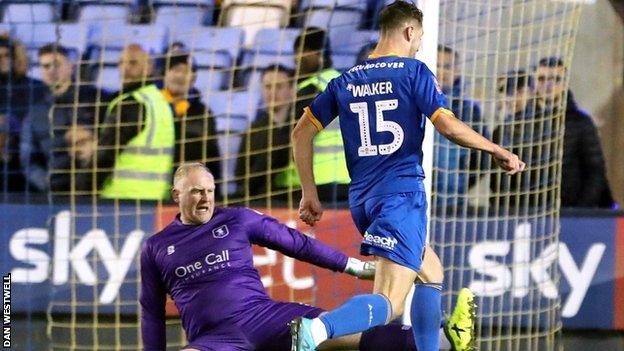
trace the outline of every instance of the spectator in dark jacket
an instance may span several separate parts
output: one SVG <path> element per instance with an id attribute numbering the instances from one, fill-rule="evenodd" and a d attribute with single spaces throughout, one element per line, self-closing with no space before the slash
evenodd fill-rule
<path id="1" fill-rule="evenodd" d="M 215 119 L 211 112 L 201 100 L 201 92 L 193 87 L 196 77 L 195 73 L 196 69 L 191 57 L 187 52 L 174 50 L 166 56 L 164 67 L 164 85 L 162 92 L 166 100 L 171 104 L 175 119 L 175 136 L 176 142 L 174 164 L 175 168 L 183 163 L 194 162 L 202 162 L 209 168 L 218 184 L 221 179 L 221 170 L 219 149 L 217 141 Z M 216 190 L 217 196 L 220 188 L 218 185 Z"/>
<path id="2" fill-rule="evenodd" d="M 38 80 L 27 77 L 27 73 L 29 65 L 26 49 L 17 41 L 6 35 L 0 35 L 0 121 L 0 131 L 3 135 L 1 139 L 2 155 L 0 159 L 0 192 L 24 190 L 25 182 L 19 160 L 19 137 L 22 124 L 30 106 L 43 100 L 47 89 L 43 83 Z"/>
<path id="3" fill-rule="evenodd" d="M 554 204 L 556 173 L 558 155 L 557 140 L 562 135 L 557 135 L 558 131 L 553 128 L 556 124 L 557 117 L 547 113 L 537 107 L 533 94 L 533 78 L 522 70 L 512 72 L 500 79 L 498 88 L 500 101 L 504 102 L 498 109 L 506 116 L 503 122 L 493 131 L 493 141 L 505 148 L 518 155 L 520 159 L 526 163 L 526 168 L 524 172 L 511 176 L 498 172 L 492 173 L 490 182 L 491 192 L 491 203 L 497 212 L 510 210 L 527 211 L 531 212 L 544 210 L 550 208 Z"/>
<path id="4" fill-rule="evenodd" d="M 290 137 L 294 122 L 292 111 L 295 92 L 292 70 L 280 65 L 270 65 L 264 71 L 262 77 L 262 93 L 263 105 L 259 110 L 254 122 L 244 136 L 241 144 L 240 153 L 235 172 L 237 180 L 237 198 L 242 198 L 250 200 L 269 199 L 268 194 L 275 194 L 278 199 L 280 191 L 275 184 L 276 177 L 287 175 L 290 158 Z"/>
<path id="5" fill-rule="evenodd" d="M 434 166 L 436 170 L 434 177 L 436 205 L 438 210 L 442 210 L 448 213 L 462 211 L 466 202 L 466 194 L 471 186 L 476 183 L 481 170 L 486 169 L 489 164 L 488 158 L 479 152 L 473 152 L 469 149 L 458 146 L 439 134 L 435 133 L 436 148 L 434 158 Z M 458 67 L 458 55 L 452 48 L 444 46 L 438 46 L 437 77 L 443 91 L 449 99 L 450 108 L 457 118 L 472 127 L 475 131 L 488 138 L 492 137 L 481 117 L 481 110 L 477 102 L 467 98 L 464 91 L 461 77 Z"/>
<path id="6" fill-rule="evenodd" d="M 98 91 L 92 85 L 82 84 L 74 84 L 73 80 L 74 66 L 70 59 L 68 50 L 62 46 L 52 43 L 40 48 L 38 52 L 39 64 L 44 82 L 49 89 L 44 100 L 32 106 L 24 122 L 21 135 L 20 154 L 25 176 L 31 189 L 38 191 L 66 192 L 70 191 L 70 181 L 73 175 L 73 170 L 82 168 L 82 162 L 76 162 L 75 154 L 83 151 L 75 145 L 67 144 L 66 135 L 71 134 L 72 125 L 83 126 L 86 133 L 82 135 L 79 144 L 83 143 L 85 139 L 93 139 L 92 127 L 95 121 L 97 110 Z"/>
<path id="7" fill-rule="evenodd" d="M 563 152 L 561 190 L 561 207 L 610 207 L 614 204 L 606 176 L 605 163 L 597 130 L 590 115 L 579 108 L 574 99 L 571 91 L 567 91 L 567 104 L 565 112 L 565 128 Z M 539 104 L 542 108 L 555 114 L 561 111 L 566 91 L 565 86 L 566 69 L 562 61 L 554 56 L 541 59 L 535 73 L 537 80 L 536 90 Z"/>

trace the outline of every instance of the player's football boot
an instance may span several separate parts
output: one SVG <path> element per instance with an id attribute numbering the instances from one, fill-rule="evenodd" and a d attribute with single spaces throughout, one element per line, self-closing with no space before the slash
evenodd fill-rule
<path id="1" fill-rule="evenodd" d="M 312 320 L 306 318 L 300 317 L 290 322 L 290 327 L 292 339 L 292 344 L 291 351 L 315 351 L 316 348 L 311 331 L 311 324 Z"/>
<path id="2" fill-rule="evenodd" d="M 468 288 L 462 288 L 459 293 L 455 307 L 444 328 L 445 335 L 450 342 L 452 351 L 470 351 L 475 350 L 475 331 L 474 327 L 475 323 L 477 304 L 476 306 L 474 294 Z"/>

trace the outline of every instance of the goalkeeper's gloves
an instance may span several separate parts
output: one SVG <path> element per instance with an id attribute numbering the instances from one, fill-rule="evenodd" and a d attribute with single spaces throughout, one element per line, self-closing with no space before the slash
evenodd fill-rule
<path id="1" fill-rule="evenodd" d="M 352 275 L 360 279 L 369 280 L 373 280 L 375 275 L 375 261 L 367 261 L 365 262 L 353 257 L 349 257 L 344 272 L 348 274 Z"/>

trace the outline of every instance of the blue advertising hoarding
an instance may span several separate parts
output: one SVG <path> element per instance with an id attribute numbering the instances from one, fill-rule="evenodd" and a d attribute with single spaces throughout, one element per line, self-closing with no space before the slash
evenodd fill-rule
<path id="1" fill-rule="evenodd" d="M 511 315 L 515 317 L 492 320 L 483 319 L 484 323 L 500 323 L 507 325 L 537 326 L 552 317 L 543 307 L 560 293 L 563 327 L 572 328 L 624 329 L 624 303 L 617 301 L 621 275 L 624 271 L 624 264 L 618 262 L 618 254 L 624 244 L 624 218 L 613 215 L 598 217 L 563 216 L 558 224 L 550 219 L 476 219 L 433 222 L 432 226 L 436 240 L 467 244 L 462 248 L 441 245 L 437 249 L 445 265 L 466 268 L 456 270 L 452 281 L 471 288 L 480 299 L 480 312 L 484 315 Z M 0 219 L 2 226 L 0 264 L 3 274 L 12 273 L 13 310 L 17 312 L 59 312 L 92 313 L 95 300 L 98 313 L 137 313 L 139 277 L 137 271 L 138 256 L 143 239 L 154 232 L 159 219 L 153 206 L 114 205 L 78 206 L 69 211 L 66 207 L 54 208 L 47 205 L 23 205 L 1 204 Z M 556 268 L 560 271 L 559 290 L 553 273 Z M 553 234 L 560 224 L 560 242 Z M 527 310 L 544 312 L 528 314 L 518 313 Z M 352 235 L 355 244 L 359 236 Z M 559 260 L 555 259 L 558 250 Z"/>

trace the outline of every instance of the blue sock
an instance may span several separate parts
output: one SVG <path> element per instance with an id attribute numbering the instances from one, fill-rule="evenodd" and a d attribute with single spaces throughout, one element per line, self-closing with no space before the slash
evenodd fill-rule
<path id="1" fill-rule="evenodd" d="M 439 351 L 439 331 L 441 319 L 441 284 L 416 284 L 411 306 L 410 314 L 414 336 L 418 351 Z"/>
<path id="2" fill-rule="evenodd" d="M 387 298 L 380 294 L 368 294 L 364 295 L 357 295 L 348 300 L 342 305 L 336 309 L 320 316 L 320 319 L 326 327 L 328 338 L 334 338 L 361 332 L 370 328 L 388 323 L 391 315 L 391 306 Z"/>

